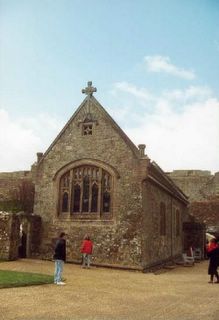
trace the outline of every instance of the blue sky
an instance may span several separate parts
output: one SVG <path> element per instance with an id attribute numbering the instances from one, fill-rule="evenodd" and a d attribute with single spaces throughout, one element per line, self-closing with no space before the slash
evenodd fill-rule
<path id="1" fill-rule="evenodd" d="M 157 162 L 166 171 L 177 169 L 195 169 L 219 171 L 219 1 L 215 0 L 155 0 L 151 1 L 107 0 L 80 1 L 54 0 L 0 0 L 0 33 L 1 37 L 0 70 L 0 147 L 4 152 L 0 159 L 0 171 L 28 170 L 35 159 L 36 152 L 45 151 L 84 98 L 80 90 L 86 86 L 87 81 L 92 80 L 97 89 L 95 96 L 128 135 L 136 145 L 140 143 L 146 143 L 148 156 Z"/>

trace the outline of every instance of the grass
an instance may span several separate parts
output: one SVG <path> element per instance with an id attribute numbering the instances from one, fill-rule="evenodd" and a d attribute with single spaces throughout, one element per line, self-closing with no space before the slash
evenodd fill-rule
<path id="1" fill-rule="evenodd" d="M 0 289 L 3 288 L 19 287 L 26 286 L 37 285 L 48 284 L 53 283 L 53 276 L 49 275 L 32 273 L 22 272 L 4 270 L 0 270 Z"/>

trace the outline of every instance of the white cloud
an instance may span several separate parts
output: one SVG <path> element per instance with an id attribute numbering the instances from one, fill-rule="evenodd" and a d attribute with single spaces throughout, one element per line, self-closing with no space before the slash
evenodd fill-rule
<path id="1" fill-rule="evenodd" d="M 118 82 L 114 84 L 115 91 L 117 89 L 121 91 L 126 92 L 131 94 L 137 98 L 138 98 L 145 101 L 149 101 L 153 100 L 153 97 L 146 88 L 137 88 L 135 85 L 127 83 L 128 82 Z"/>
<path id="2" fill-rule="evenodd" d="M 44 152 L 48 147 L 57 134 L 62 125 L 60 122 L 48 115 L 44 114 L 39 115 L 33 118 L 26 118 L 12 119 L 5 109 L 0 109 L 0 150 L 2 150 L 0 160 L 0 172 L 6 171 L 29 170 L 31 165 L 36 161 L 36 152 Z"/>
<path id="3" fill-rule="evenodd" d="M 165 56 L 156 55 L 154 56 L 146 56 L 144 57 L 144 61 L 146 64 L 147 69 L 151 72 L 163 72 L 185 79 L 189 80 L 193 80 L 195 78 L 195 74 L 194 72 L 190 70 L 186 70 L 182 68 L 180 68 L 171 63 L 170 58 Z"/>
<path id="4" fill-rule="evenodd" d="M 213 94 L 211 89 L 207 86 L 190 86 L 184 90 L 180 90 L 178 89 L 170 91 L 165 91 L 162 93 L 163 97 L 164 97 L 169 100 L 173 100 L 185 102 L 190 100 L 196 100 L 201 101 L 199 100 L 204 100 L 211 97 Z"/>
<path id="5" fill-rule="evenodd" d="M 176 90 L 163 92 L 159 95 L 152 94 L 145 88 L 138 88 L 137 86 L 124 82 L 122 84 L 118 83 L 114 86 L 114 91 L 116 99 L 116 104 L 109 109 L 109 113 L 122 127 L 133 142 L 137 145 L 144 142 L 147 145 L 146 152 L 151 159 L 155 161 L 166 171 L 171 171 L 175 169 L 191 169 L 210 170 L 213 172 L 219 171 L 219 128 L 218 124 L 219 114 L 219 100 L 216 98 L 208 87 L 189 87 L 184 90 Z M 4 171 L 29 170 L 32 163 L 36 162 L 36 152 L 45 152 L 63 126 L 65 122 L 48 114 L 39 114 L 34 117 L 14 119 L 3 109 L 0 109 L 0 147 L 1 151 L 0 164 L 0 172 Z M 179 111 L 179 103 L 181 107 Z"/>
<path id="6" fill-rule="evenodd" d="M 180 112 L 178 106 L 178 100 L 170 99 L 171 92 L 167 95 L 154 96 L 154 105 L 153 112 L 147 112 L 147 108 L 140 110 L 132 110 L 131 119 L 127 117 L 120 121 L 121 127 L 126 127 L 125 131 L 127 134 L 136 145 L 143 143 L 147 144 L 146 152 L 151 159 L 155 161 L 166 171 L 171 171 L 175 169 L 190 169 L 209 170 L 213 172 L 219 171 L 219 128 L 218 124 L 219 114 L 219 100 L 211 95 L 211 90 L 204 87 L 204 91 L 199 87 L 190 87 L 184 91 L 178 90 L 172 91 L 173 95 L 177 95 L 177 91 L 181 95 L 185 94 L 192 99 L 185 102 L 181 101 L 181 107 Z M 199 90 L 205 93 L 201 100 L 198 94 Z M 135 126 L 130 126 L 128 122 L 132 122 L 138 118 Z"/>

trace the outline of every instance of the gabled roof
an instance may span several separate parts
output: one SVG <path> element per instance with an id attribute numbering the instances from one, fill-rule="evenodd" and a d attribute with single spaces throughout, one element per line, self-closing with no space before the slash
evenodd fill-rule
<path id="1" fill-rule="evenodd" d="M 135 145 L 124 132 L 119 126 L 108 113 L 96 99 L 91 95 L 92 96 L 87 96 L 82 102 L 78 108 L 60 132 L 52 143 L 45 152 L 42 157 L 40 161 L 40 164 L 46 156 L 57 142 L 66 130 L 70 124 L 71 123 L 73 122 L 77 115 L 81 110 L 88 102 L 91 103 L 95 104 L 95 105 L 104 115 L 106 119 L 108 119 L 112 126 L 117 132 L 129 147 L 133 153 L 138 159 L 139 157 L 139 151 L 137 147 Z"/>

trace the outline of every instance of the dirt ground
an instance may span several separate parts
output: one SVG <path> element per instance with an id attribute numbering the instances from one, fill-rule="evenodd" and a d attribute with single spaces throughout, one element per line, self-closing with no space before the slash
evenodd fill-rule
<path id="1" fill-rule="evenodd" d="M 209 262 L 205 261 L 190 267 L 180 266 L 172 270 L 166 271 L 156 275 L 152 273 L 145 274 L 137 272 L 100 268 L 82 269 L 79 265 L 65 264 L 64 269 L 65 286 L 58 286 L 53 284 L 47 285 L 5 289 L 0 289 L 0 320 L 7 320 L 57 320 L 175 320 L 219 320 L 219 284 L 208 284 L 207 266 Z M 0 264 L 1 269 L 53 274 L 54 266 L 53 262 L 24 259 L 14 262 L 5 262 Z"/>

